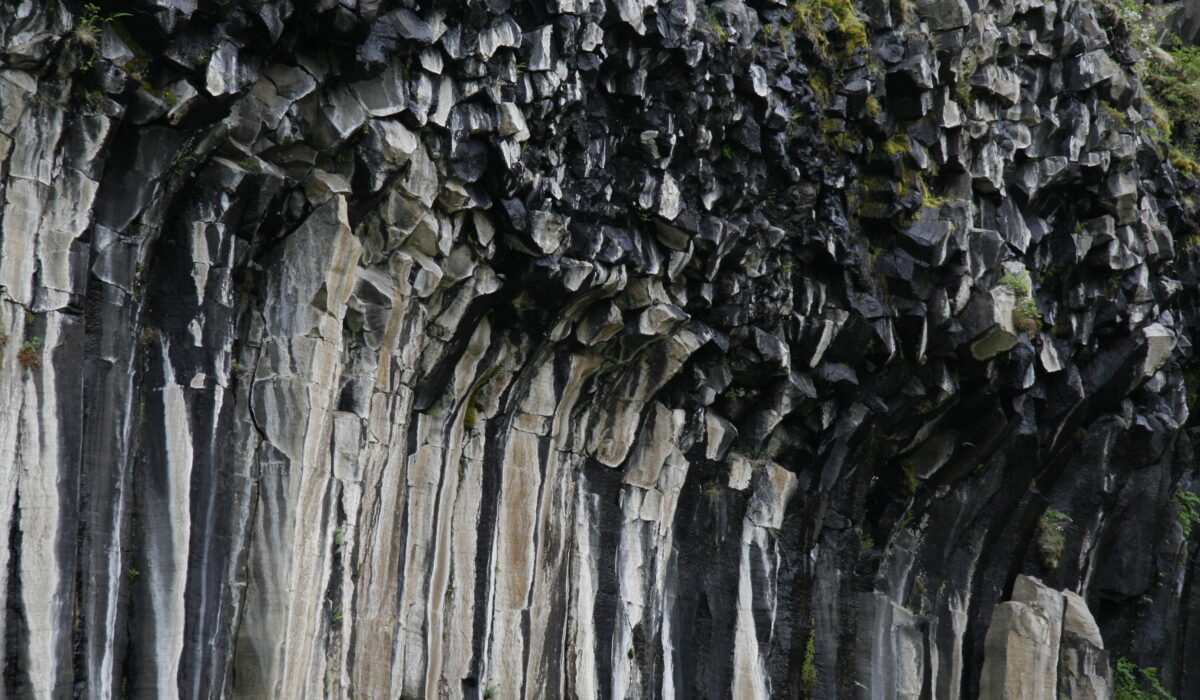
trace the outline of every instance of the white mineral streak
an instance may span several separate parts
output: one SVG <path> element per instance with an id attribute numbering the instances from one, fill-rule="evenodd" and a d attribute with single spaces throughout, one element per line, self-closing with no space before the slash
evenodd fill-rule
<path id="1" fill-rule="evenodd" d="M 627 460 L 623 498 L 624 520 L 618 552 L 619 576 L 622 605 L 616 627 L 618 636 L 613 645 L 614 686 L 623 696 L 638 695 L 643 684 L 636 663 L 636 657 L 654 654 L 651 648 L 634 649 L 634 644 L 644 644 L 657 630 L 669 644 L 669 610 L 672 600 L 666 596 L 670 588 L 666 582 L 675 579 L 671 564 L 673 551 L 675 509 L 689 466 L 676 445 L 684 422 L 684 411 L 672 411 L 656 401 L 651 406 L 649 424 Z M 633 630 L 640 627 L 643 639 L 634 639 Z"/>
<path id="2" fill-rule="evenodd" d="M 31 672 L 36 697 L 53 697 L 60 694 L 58 664 L 62 647 L 60 616 L 64 613 L 59 558 L 60 530 L 59 465 L 61 440 L 56 405 L 53 400 L 41 401 L 57 395 L 56 374 L 50 367 L 50 361 L 58 344 L 60 327 L 57 315 L 50 315 L 41 347 L 43 366 L 39 374 L 25 372 L 19 434 L 17 442 L 21 509 L 21 529 L 25 541 L 43 544 L 24 548 L 20 566 L 22 590 L 31 640 Z"/>
<path id="3" fill-rule="evenodd" d="M 560 695 L 566 691 L 558 685 L 546 685 L 556 679 L 545 671 L 561 657 L 566 631 L 561 622 L 566 605 L 560 581 L 566 580 L 569 567 L 564 537 L 569 530 L 570 504 L 574 503 L 575 476 L 582 465 L 577 456 L 556 449 L 560 442 L 553 437 L 559 435 L 579 396 L 584 382 L 598 368 L 594 358 L 573 358 L 565 387 L 555 392 L 552 363 L 545 362 L 532 383 L 525 405 L 530 416 L 542 416 L 537 426 L 539 434 L 547 434 L 545 438 L 550 446 L 540 498 L 536 504 L 538 515 L 535 533 L 536 548 L 534 567 L 536 574 L 529 597 L 530 651 L 523 673 L 526 693 Z"/>
<path id="4" fill-rule="evenodd" d="M 771 602 L 775 600 L 774 572 L 778 570 L 779 563 L 773 537 L 782 526 L 787 505 L 797 489 L 797 482 L 795 474 L 772 462 L 754 464 L 753 494 L 749 508 L 743 522 L 737 598 L 737 616 L 734 651 L 733 697 L 737 700 L 757 700 L 770 698 L 770 688 L 759 646 L 754 612 L 756 600 Z M 754 590 L 751 569 L 757 562 L 759 570 L 769 572 L 764 578 L 769 590 Z M 774 620 L 773 609 L 769 619 Z"/>
<path id="5" fill-rule="evenodd" d="M 23 398 L 25 386 L 22 376 L 24 371 L 17 357 L 21 343 L 21 330 L 24 324 L 23 315 L 14 304 L 0 304 L 0 332 L 10 339 L 0 349 L 0 511 L 9 523 L 18 514 L 14 511 L 22 473 L 22 451 L 25 446 L 21 444 L 27 410 Z M 7 591 L 11 552 L 10 547 L 0 548 L 0 590 Z M 5 638 L 7 615 L 0 615 L 0 638 Z M 4 531 L 0 536 L 7 537 L 9 533 Z"/>
<path id="6" fill-rule="evenodd" d="M 536 555 L 534 538 L 536 530 L 539 485 L 540 481 L 539 436 L 514 428 L 506 446 L 496 527 L 494 570 L 494 597 L 489 668 L 501 696 L 517 697 L 522 695 L 524 634 L 522 630 L 522 622 L 533 580 Z M 527 412 L 549 404 L 548 412 L 553 410 L 552 385 L 539 389 L 537 385 L 538 379 L 545 381 L 547 374 L 539 373 L 532 378 L 533 386 L 522 405 Z M 521 421 L 520 413 L 514 422 Z"/>
<path id="7" fill-rule="evenodd" d="M 264 673 L 260 693 L 275 697 L 302 697 L 306 688 L 322 687 L 326 656 L 318 637 L 324 633 L 323 611 L 333 526 L 324 514 L 331 473 L 332 424 L 328 421 L 341 371 L 341 327 L 362 247 L 349 230 L 345 199 L 338 194 L 310 216 L 284 244 L 285 266 L 270 293 L 278 300 L 265 314 L 268 336 L 262 351 L 270 363 L 260 362 L 254 377 L 254 404 L 258 423 L 275 454 L 262 462 L 261 492 L 251 556 L 256 577 L 251 581 L 246 615 L 243 636 L 254 648 Z M 317 537 L 310 529 L 317 523 L 325 523 Z"/>
<path id="8" fill-rule="evenodd" d="M 571 578 L 576 583 L 569 597 L 571 613 L 567 624 L 569 639 L 565 675 L 573 680 L 576 692 L 581 697 L 598 697 L 599 683 L 595 668 L 596 632 L 591 622 L 597 595 L 598 585 L 597 557 L 598 537 L 591 524 L 598 520 L 599 497 L 588 490 L 586 481 L 579 486 L 574 504 L 574 522 L 573 534 L 576 545 L 572 557 L 570 570 Z"/>
<path id="9" fill-rule="evenodd" d="M 35 287 L 35 266 L 40 256 L 38 246 L 44 219 L 54 213 L 47 209 L 53 175 L 54 148 L 58 141 L 62 125 L 62 111 L 50 108 L 52 101 L 37 94 L 37 85 L 32 77 L 22 71 L 4 71 L 3 100 L 8 103 L 0 129 L 12 134 L 11 151 L 8 155 L 4 195 L 3 219 L 0 224 L 0 280 L 9 298 L 27 309 L 33 306 Z"/>
<path id="10" fill-rule="evenodd" d="M 437 685 L 443 669 L 443 645 L 446 631 L 444 617 L 448 587 L 450 583 L 452 560 L 452 525 L 455 508 L 455 497 L 460 490 L 458 465 L 464 460 L 464 424 L 467 412 L 463 411 L 452 417 L 443 417 L 441 428 L 449 432 L 444 464 L 441 469 L 441 488 L 437 498 L 436 531 L 429 585 L 428 616 L 425 628 L 433 632 L 428 635 L 428 656 L 423 684 L 429 697 L 439 694 Z M 485 322 L 478 325 L 456 369 L 453 384 L 450 388 L 459 406 L 467 399 L 473 378 L 477 376 L 478 364 L 490 341 L 490 326 Z"/>
<path id="11" fill-rule="evenodd" d="M 70 648 L 64 621 L 70 620 L 69 602 L 74 584 L 62 579 L 60 555 L 74 547 L 61 539 L 62 506 L 60 458 L 71 460 L 60 448 L 75 437 L 61 433 L 60 378 L 52 365 L 67 331 L 59 311 L 68 305 L 76 282 L 72 269 L 72 250 L 88 226 L 98 186 L 78 168 L 88 165 L 108 131 L 106 118 L 76 117 L 71 128 L 75 161 L 64 157 L 64 111 L 60 85 L 42 90 L 31 74 L 3 68 L 0 72 L 0 175 L 3 179 L 0 227 L 0 334 L 4 335 L 3 364 L 0 368 L 0 483 L 0 511 L 18 523 L 25 546 L 17 568 L 29 632 L 29 673 L 34 697 L 52 697 L 63 693 L 61 673 L 63 653 Z M 0 590 L 8 591 L 11 552 L 0 553 Z M 31 343 L 41 367 L 26 368 L 17 355 Z M 116 586 L 109 590 L 108 620 L 113 620 Z M 7 615 L 0 622 L 0 639 L 6 634 Z M 29 330 L 32 321 L 39 321 L 37 334 Z M 119 572 L 119 566 L 109 566 L 109 574 Z"/>
<path id="12" fill-rule="evenodd" d="M 170 344 L 164 340 L 162 344 L 162 361 L 165 380 L 162 393 L 165 421 L 165 481 L 169 494 L 167 502 L 169 509 L 166 513 L 151 513 L 145 527 L 166 530 L 168 535 L 151 540 L 157 545 L 151 555 L 148 575 L 155 612 L 155 650 L 156 696 L 163 698 L 179 697 L 178 674 L 184 646 L 185 594 L 190 547 L 191 527 L 190 488 L 193 463 L 193 439 L 183 387 L 176 382 L 170 359 Z"/>
<path id="13" fill-rule="evenodd" d="M 734 649 L 734 672 L 733 697 L 737 700 L 761 700 L 769 697 L 757 644 L 753 610 L 754 602 L 754 592 L 751 580 L 751 549 L 758 547 L 755 526 L 747 519 L 743 524 L 743 532 L 738 584 L 736 635 Z"/>
<path id="14" fill-rule="evenodd" d="M 89 681 L 96 690 L 98 697 L 105 699 L 111 698 L 114 685 L 114 667 L 118 650 L 115 642 L 119 599 L 121 590 L 119 583 L 126 574 L 122 569 L 122 548 L 126 540 L 120 524 L 127 515 L 129 489 L 123 482 L 117 490 L 117 501 L 113 509 L 110 526 L 114 534 L 113 545 L 107 553 L 107 573 L 110 581 L 104 605 L 104 628 L 103 649 L 100 662 L 89 667 Z M 121 457 L 128 455 L 128 444 L 126 439 L 131 433 L 134 399 L 131 390 L 124 398 L 123 414 L 124 418 L 121 428 Z"/>
<path id="15" fill-rule="evenodd" d="M 216 526 L 215 515 L 217 505 L 215 493 L 209 492 L 202 502 L 201 520 L 198 530 L 201 535 L 202 555 L 207 554 L 205 547 L 211 548 Z M 213 640 L 205 638 L 201 628 L 197 625 L 193 637 L 189 640 L 192 661 L 199 669 L 203 661 L 203 649 L 211 644 Z M 216 598 L 209 577 L 202 577 L 199 582 L 199 608 L 205 615 Z M 208 421 L 208 425 L 218 425 L 225 394 L 218 392 L 214 396 L 213 405 Z M 195 673 L 192 685 L 192 697 L 198 698 L 203 696 L 205 678 L 201 673 Z M 207 454 L 212 455 L 218 454 L 218 447 L 221 437 L 217 431 L 213 431 L 208 435 Z M 197 389 L 194 381 L 191 388 Z"/>

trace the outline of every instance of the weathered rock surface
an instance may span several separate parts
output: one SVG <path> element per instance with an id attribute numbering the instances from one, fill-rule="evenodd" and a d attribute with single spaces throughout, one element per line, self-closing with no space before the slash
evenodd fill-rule
<path id="1" fill-rule="evenodd" d="M 1035 579 L 1021 575 L 1015 580 L 1011 601 L 1002 603 L 995 608 L 986 638 L 980 697 L 984 699 L 1010 700 L 1060 697 L 1106 699 L 1112 697 L 1112 682 L 1102 638 L 1093 617 L 1082 599 L 1071 591 L 1054 592 Z"/>
<path id="2" fill-rule="evenodd" d="M 353 0 L 22 2 L 0 3 L 0 504 L 5 698 L 177 698 L 1109 698 L 1115 658 L 1150 666 L 1178 697 L 1200 697 L 1200 529 L 1181 525 L 1182 494 L 1200 486 L 1194 460 L 1197 186 L 1165 157 L 1139 80 L 1111 51 L 1116 29 L 1100 24 L 1093 0 L 865 0 L 843 14 L 838 3 L 553 0 L 402 3 Z M 1049 508 L 1066 517 L 1047 558 L 1037 535 Z M 1002 281 L 1011 270 L 1027 275 L 1029 290 Z"/>

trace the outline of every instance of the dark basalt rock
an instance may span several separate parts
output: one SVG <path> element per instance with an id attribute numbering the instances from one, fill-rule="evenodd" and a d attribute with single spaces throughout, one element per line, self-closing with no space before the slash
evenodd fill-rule
<path id="1" fill-rule="evenodd" d="M 1194 452 L 1197 183 L 1155 125 L 1127 25 L 1107 1 L 1042 0 L 821 3 L 590 0 L 187 2 L 11 3 L 0 5 L 0 412 L 4 697 L 973 697 L 1110 698 L 1117 659 L 1152 668 L 1177 697 L 1200 697 L 1200 633 Z M 1197 35 L 1195 11 L 1181 7 L 1166 21 L 1186 39 Z"/>

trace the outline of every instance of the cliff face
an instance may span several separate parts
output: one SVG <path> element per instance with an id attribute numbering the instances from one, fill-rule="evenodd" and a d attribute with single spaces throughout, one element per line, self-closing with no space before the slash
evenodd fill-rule
<path id="1" fill-rule="evenodd" d="M 1118 657 L 1149 667 L 1179 697 L 1200 697 L 1200 595 L 1190 409 L 1194 401 L 1196 186 L 1172 157 L 1131 63 L 1129 28 L 1113 7 L 1088 0 L 800 0 L 796 3 L 676 0 L 401 3 L 355 0 L 65 2 L 29 0 L 0 4 L 0 333 L 0 519 L 6 697 L 705 698 L 1108 698 Z"/>

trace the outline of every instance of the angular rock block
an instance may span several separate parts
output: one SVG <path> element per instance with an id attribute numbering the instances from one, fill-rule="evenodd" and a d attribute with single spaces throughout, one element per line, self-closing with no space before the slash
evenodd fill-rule
<path id="1" fill-rule="evenodd" d="M 1075 700 L 1109 700 L 1112 696 L 1112 682 L 1108 668 L 1108 660 L 1096 623 L 1082 598 L 1069 591 L 1055 592 L 1036 579 L 1022 575 L 1015 580 L 1011 600 L 995 607 L 985 641 L 985 651 L 980 688 L 980 700 L 1042 700 L 1065 696 Z"/>

